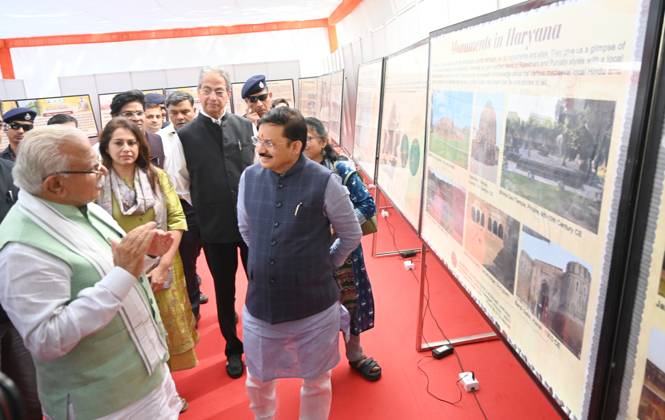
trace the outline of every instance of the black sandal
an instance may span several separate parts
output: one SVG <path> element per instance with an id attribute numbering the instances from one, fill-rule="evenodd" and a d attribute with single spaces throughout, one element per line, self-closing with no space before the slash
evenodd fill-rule
<path id="1" fill-rule="evenodd" d="M 382 371 L 380 366 L 373 358 L 369 357 L 365 357 L 353 362 L 349 361 L 351 368 L 363 376 L 367 380 L 371 382 L 378 381 L 381 377 Z"/>

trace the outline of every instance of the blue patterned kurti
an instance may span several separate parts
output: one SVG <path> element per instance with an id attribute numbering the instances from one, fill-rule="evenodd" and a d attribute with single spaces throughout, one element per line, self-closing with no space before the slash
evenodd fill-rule
<path id="1" fill-rule="evenodd" d="M 360 244 L 349 256 L 344 264 L 335 271 L 335 277 L 341 289 L 341 302 L 349 312 L 351 316 L 350 330 L 353 335 L 358 335 L 362 332 L 374 327 L 374 304 L 373 295 L 364 260 L 362 246 Z M 323 164 L 335 172 L 341 177 L 350 193 L 350 197 L 359 220 L 361 224 L 376 214 L 376 208 L 374 200 L 354 168 L 351 162 L 343 160 L 331 161 L 326 159 Z"/>

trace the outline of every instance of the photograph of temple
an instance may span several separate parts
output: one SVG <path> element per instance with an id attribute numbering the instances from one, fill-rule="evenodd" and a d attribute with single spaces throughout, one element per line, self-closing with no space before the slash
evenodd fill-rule
<path id="1" fill-rule="evenodd" d="M 504 104 L 504 95 L 500 94 L 492 94 L 476 93 L 474 100 L 474 115 L 471 136 L 471 150 L 469 164 L 469 170 L 485 179 L 494 183 L 497 181 L 499 158 L 499 153 L 505 115 Z"/>

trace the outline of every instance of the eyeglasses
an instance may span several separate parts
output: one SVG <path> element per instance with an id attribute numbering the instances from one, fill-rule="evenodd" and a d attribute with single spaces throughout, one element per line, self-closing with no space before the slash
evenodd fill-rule
<path id="1" fill-rule="evenodd" d="M 272 149 L 275 145 L 273 141 L 269 139 L 267 140 L 262 140 L 255 136 L 251 137 L 252 142 L 255 146 L 262 145 L 269 149 Z"/>
<path id="2" fill-rule="evenodd" d="M 140 117 L 144 115 L 146 113 L 143 111 L 123 111 L 125 112 L 121 112 L 120 115 L 127 118 L 131 118 L 133 116 Z"/>
<path id="3" fill-rule="evenodd" d="M 265 102 L 268 97 L 268 96 L 267 92 L 266 94 L 257 95 L 249 96 L 246 98 L 248 99 L 250 103 L 255 103 L 258 101 L 260 101 Z"/>
<path id="4" fill-rule="evenodd" d="M 16 122 L 7 123 L 9 127 L 14 130 L 18 130 L 22 128 L 25 132 L 32 130 L 34 128 L 32 124 L 23 124 Z"/>
<path id="5" fill-rule="evenodd" d="M 72 170 L 60 171 L 49 174 L 44 177 L 43 180 L 53 175 L 74 174 L 94 174 L 99 176 L 104 174 L 106 168 L 100 163 L 96 163 L 92 169 L 86 170 Z"/>
<path id="6" fill-rule="evenodd" d="M 227 89 L 221 88 L 214 90 L 210 88 L 206 87 L 200 89 L 200 91 L 203 95 L 208 96 L 213 95 L 213 94 L 218 97 L 222 97 L 227 93 Z"/>

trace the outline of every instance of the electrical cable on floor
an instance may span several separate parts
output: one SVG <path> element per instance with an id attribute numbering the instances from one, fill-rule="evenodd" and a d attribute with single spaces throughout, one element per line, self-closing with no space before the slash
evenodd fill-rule
<path id="1" fill-rule="evenodd" d="M 426 293 L 424 294 L 425 302 L 425 311 L 422 315 L 422 320 L 423 324 L 428 311 L 431 318 L 449 346 L 454 347 L 452 343 L 445 333 L 434 315 L 430 305 L 430 285 L 426 270 L 424 276 L 426 288 Z M 426 376 L 426 392 L 435 399 L 448 404 L 455 405 L 460 402 L 462 398 L 462 394 L 459 388 L 459 383 L 462 379 L 461 377 L 455 382 L 460 393 L 458 400 L 452 402 L 437 396 L 429 390 L 429 377 L 425 370 L 419 364 L 427 358 L 433 358 L 430 356 L 425 356 L 417 362 L 417 368 Z M 395 250 L 398 250 L 396 239 L 396 228 L 385 218 L 389 233 L 390 233 Z M 487 420 L 488 418 L 474 390 L 471 393 L 484 419 Z M 466 372 L 460 357 L 457 351 L 453 351 L 461 372 Z M 421 283 L 413 270 L 409 270 L 410 273 L 417 284 Z M 427 346 L 430 346 L 423 332 L 422 335 Z M 421 270 L 425 269 L 421 267 Z"/>

